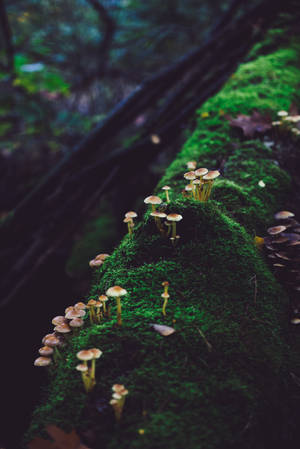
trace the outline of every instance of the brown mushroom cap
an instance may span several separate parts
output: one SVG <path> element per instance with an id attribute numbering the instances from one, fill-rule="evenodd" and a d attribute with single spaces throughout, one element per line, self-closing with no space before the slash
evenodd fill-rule
<path id="1" fill-rule="evenodd" d="M 132 211 L 130 211 L 126 213 L 125 216 L 127 218 L 132 218 L 130 219 L 135 218 L 138 216 L 136 212 Z"/>
<path id="2" fill-rule="evenodd" d="M 200 168 L 196 170 L 195 171 L 195 175 L 201 177 L 207 174 L 208 174 L 208 169 L 206 168 Z"/>
<path id="3" fill-rule="evenodd" d="M 128 390 L 126 390 L 124 385 L 120 384 L 114 384 L 112 387 L 112 391 L 113 389 L 114 393 L 121 395 L 121 396 L 126 395 L 128 394 Z"/>
<path id="4" fill-rule="evenodd" d="M 126 216 L 123 220 L 124 223 L 129 223 L 133 220 L 131 218 L 127 217 Z"/>
<path id="5" fill-rule="evenodd" d="M 144 199 L 144 203 L 148 204 L 152 204 L 157 205 L 162 203 L 162 200 L 157 196 L 152 196 L 154 195 L 150 196 L 149 196 Z"/>
<path id="6" fill-rule="evenodd" d="M 82 309 L 82 310 L 86 309 L 86 304 L 82 302 L 79 302 L 75 304 L 74 307 L 76 309 Z"/>
<path id="7" fill-rule="evenodd" d="M 189 184 L 185 186 L 185 190 L 188 191 L 192 191 L 193 189 L 193 188 L 192 184 Z"/>
<path id="8" fill-rule="evenodd" d="M 220 172 L 217 170 L 212 170 L 214 171 L 210 171 L 205 175 L 203 176 L 203 180 L 206 180 L 207 181 L 216 179 L 219 175 L 220 177 Z"/>
<path id="9" fill-rule="evenodd" d="M 89 264 L 90 267 L 96 267 L 101 266 L 104 262 L 103 260 L 99 259 L 98 260 L 94 259 L 90 261 Z"/>
<path id="10" fill-rule="evenodd" d="M 195 179 L 196 177 L 195 172 L 193 171 L 189 171 L 191 172 L 188 172 L 183 175 L 185 179 L 190 180 L 190 181 Z"/>
<path id="11" fill-rule="evenodd" d="M 196 179 L 192 181 L 192 184 L 197 185 L 201 184 L 201 181 L 198 179 Z"/>
<path id="12" fill-rule="evenodd" d="M 78 328 L 82 326 L 83 326 L 84 322 L 83 319 L 78 317 L 73 319 L 69 322 L 69 326 L 74 328 Z"/>
<path id="13" fill-rule="evenodd" d="M 283 110 L 279 111 L 278 110 L 277 115 L 280 117 L 284 117 L 288 116 L 288 112 Z"/>
<path id="14" fill-rule="evenodd" d="M 182 220 L 183 218 L 180 214 L 172 213 L 168 215 L 167 216 L 167 220 L 170 221 L 178 222 Z"/>
<path id="15" fill-rule="evenodd" d="M 287 211 L 280 211 L 278 212 L 274 215 L 275 219 L 279 219 L 278 220 L 282 219 L 286 219 L 291 218 L 295 216 L 294 213 Z"/>
<path id="16" fill-rule="evenodd" d="M 165 287 L 165 286 L 169 286 L 169 282 L 167 281 L 163 281 L 161 285 Z"/>
<path id="17" fill-rule="evenodd" d="M 100 294 L 99 299 L 101 302 L 105 302 L 108 301 L 108 297 L 105 295 L 101 295 Z"/>
<path id="18" fill-rule="evenodd" d="M 50 365 L 52 361 L 51 358 L 47 357 L 45 357 L 41 356 L 43 357 L 38 357 L 34 362 L 34 366 L 46 366 Z"/>
<path id="19" fill-rule="evenodd" d="M 82 309 L 77 309 L 74 307 L 73 309 L 68 311 L 65 316 L 68 320 L 71 320 L 75 318 L 79 318 L 85 315 L 85 311 Z"/>
<path id="20" fill-rule="evenodd" d="M 87 306 L 88 308 L 93 307 L 95 307 L 97 302 L 97 301 L 92 299 L 88 301 Z"/>
<path id="21" fill-rule="evenodd" d="M 115 297 L 119 297 L 127 294 L 127 291 L 121 287 L 119 286 L 112 286 L 114 287 L 110 287 L 106 292 L 107 297 L 108 296 Z"/>
<path id="22" fill-rule="evenodd" d="M 63 316 L 57 316 L 52 319 L 52 324 L 56 326 L 56 325 L 60 324 L 65 323 L 67 322 L 66 318 Z"/>
<path id="23" fill-rule="evenodd" d="M 80 350 L 76 355 L 79 360 L 86 361 L 93 359 L 93 353 L 89 350 Z"/>
<path id="24" fill-rule="evenodd" d="M 39 349 L 39 354 L 42 356 L 46 356 L 46 357 L 52 354 L 53 354 L 53 348 L 49 346 L 43 346 L 43 347 Z"/>
<path id="25" fill-rule="evenodd" d="M 104 261 L 106 258 L 110 257 L 110 255 L 105 253 L 100 253 L 102 254 L 98 254 L 94 259 L 95 260 L 100 260 Z"/>
<path id="26" fill-rule="evenodd" d="M 52 334 L 53 335 L 49 335 L 45 337 L 44 337 L 42 341 L 45 346 L 49 346 L 51 347 L 58 346 L 60 344 L 60 340 L 59 339 L 56 335 Z"/>
<path id="27" fill-rule="evenodd" d="M 165 218 L 168 216 L 165 213 L 156 211 L 155 212 L 151 212 L 150 215 L 154 217 L 161 218 Z"/>
<path id="28" fill-rule="evenodd" d="M 268 234 L 272 235 L 276 235 L 281 233 L 286 230 L 286 227 L 284 226 L 274 226 L 276 227 L 271 227 L 267 229 Z"/>
<path id="29" fill-rule="evenodd" d="M 163 186 L 162 189 L 163 190 L 171 190 L 171 187 L 170 187 L 166 185 L 167 186 Z"/>
<path id="30" fill-rule="evenodd" d="M 89 350 L 92 352 L 94 360 L 95 359 L 101 358 L 100 357 L 103 353 L 102 351 L 97 348 L 93 348 Z"/>
<path id="31" fill-rule="evenodd" d="M 69 325 L 65 323 L 63 323 L 58 325 L 53 329 L 57 332 L 62 333 L 63 333 L 63 334 L 71 332 L 71 329 Z"/>

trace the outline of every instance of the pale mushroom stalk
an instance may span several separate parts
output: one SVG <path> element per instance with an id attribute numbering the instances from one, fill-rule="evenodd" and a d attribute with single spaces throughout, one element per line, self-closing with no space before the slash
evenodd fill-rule
<path id="1" fill-rule="evenodd" d="M 121 301 L 120 297 L 116 297 L 117 309 L 117 324 L 120 326 L 122 326 L 121 309 Z"/>
<path id="2" fill-rule="evenodd" d="M 168 300 L 170 296 L 168 293 L 164 293 L 160 296 L 162 296 L 163 299 L 164 297 L 164 301 L 162 309 L 162 313 L 165 317 L 166 315 L 166 309 L 168 301 Z"/>
<path id="3" fill-rule="evenodd" d="M 167 203 L 170 203 L 169 193 L 167 189 L 165 192 L 166 192 L 166 197 Z"/>

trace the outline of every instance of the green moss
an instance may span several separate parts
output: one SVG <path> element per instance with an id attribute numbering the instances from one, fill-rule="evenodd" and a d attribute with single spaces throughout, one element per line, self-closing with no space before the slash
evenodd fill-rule
<path id="1" fill-rule="evenodd" d="M 287 330 L 287 297 L 273 277 L 253 242 L 254 233 L 262 234 L 266 226 L 270 225 L 274 211 L 282 207 L 290 187 L 290 177 L 274 163 L 274 154 L 259 139 L 245 140 L 240 133 L 230 127 L 221 110 L 229 114 L 248 113 L 255 107 L 275 115 L 278 109 L 287 108 L 295 98 L 300 72 L 296 65 L 299 55 L 299 43 L 288 48 L 280 48 L 270 55 L 262 56 L 241 66 L 221 92 L 211 99 L 199 110 L 197 127 L 165 174 L 157 188 L 157 193 L 164 184 L 172 185 L 171 200 L 166 212 L 179 212 L 184 218 L 178 225 L 179 243 L 174 249 L 169 241 L 160 236 L 148 211 L 136 228 L 133 238 L 126 237 L 97 273 L 89 297 L 94 298 L 116 283 L 129 291 L 122 301 L 123 328 L 115 327 L 115 304 L 111 300 L 112 320 L 105 320 L 101 325 L 87 326 L 78 337 L 71 338 L 65 354 L 66 360 L 53 371 L 47 399 L 35 412 L 28 438 L 41 431 L 47 423 L 56 423 L 67 430 L 74 426 L 83 431 L 92 430 L 97 440 L 97 446 L 109 449 L 125 448 L 162 449 L 169 445 L 173 449 L 219 448 L 224 446 L 262 449 L 266 447 L 261 431 L 262 416 L 272 416 L 271 427 L 282 404 L 279 393 L 282 378 L 287 375 L 290 353 Z M 185 184 L 182 175 L 186 170 L 186 162 L 193 159 L 211 169 L 223 164 L 225 176 L 215 183 L 211 200 L 204 204 L 181 197 L 181 190 Z M 75 371 L 77 350 L 88 347 L 100 347 L 104 354 L 97 362 L 97 386 L 87 406 L 79 374 Z M 107 405 L 113 383 L 123 383 L 129 391 L 121 424 L 116 426 L 109 405 L 99 414 L 93 401 L 104 400 Z M 166 338 L 152 330 L 151 323 L 173 325 L 177 332 Z M 162 283 L 167 279 L 170 284 L 166 318 L 162 317 Z M 200 114 L 209 111 L 209 117 L 203 119 Z M 264 180 L 265 187 L 261 188 L 257 183 Z M 212 347 L 211 352 L 205 338 Z"/>

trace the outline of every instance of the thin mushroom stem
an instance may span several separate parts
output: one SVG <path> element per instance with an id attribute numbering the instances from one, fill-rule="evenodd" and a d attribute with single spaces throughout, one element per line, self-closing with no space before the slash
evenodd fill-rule
<path id="1" fill-rule="evenodd" d="M 172 237 L 175 238 L 176 238 L 176 223 L 174 220 L 172 223 Z"/>
<path id="2" fill-rule="evenodd" d="M 169 193 L 167 189 L 165 192 L 166 192 L 166 197 L 167 203 L 170 203 Z"/>
<path id="3" fill-rule="evenodd" d="M 166 315 L 166 307 L 168 302 L 168 298 L 166 297 L 164 300 L 163 306 L 162 309 L 162 313 L 165 317 Z"/>
<path id="4" fill-rule="evenodd" d="M 117 306 L 117 322 L 118 326 L 122 326 L 121 311 L 121 302 L 120 297 L 118 297 L 116 298 Z"/>

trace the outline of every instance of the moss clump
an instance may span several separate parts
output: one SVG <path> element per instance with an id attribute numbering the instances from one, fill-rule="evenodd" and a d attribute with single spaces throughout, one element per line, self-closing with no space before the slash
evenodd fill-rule
<path id="1" fill-rule="evenodd" d="M 166 211 L 179 213 L 184 216 L 178 227 L 180 242 L 175 248 L 158 234 L 149 212 L 135 229 L 133 238 L 126 236 L 99 272 L 99 278 L 92 286 L 89 298 L 94 298 L 116 284 L 126 288 L 128 294 L 122 301 L 122 328 L 115 327 L 115 306 L 112 302 L 113 320 L 82 330 L 79 336 L 72 338 L 65 353 L 66 360 L 52 373 L 47 400 L 35 411 L 28 438 L 41 431 L 47 423 L 56 423 L 65 430 L 75 426 L 84 434 L 88 430 L 92 431 L 97 448 L 164 449 L 169 445 L 172 449 L 261 448 L 270 447 L 272 433 L 282 441 L 282 435 L 273 428 L 280 416 L 282 379 L 287 374 L 290 352 L 287 335 L 287 299 L 253 244 L 253 236 L 271 222 L 274 211 L 282 207 L 289 189 L 290 177 L 274 163 L 274 154 L 258 139 L 247 141 L 231 128 L 222 114 L 249 113 L 254 107 L 275 114 L 278 109 L 287 108 L 295 98 L 300 72 L 296 65 L 299 55 L 299 41 L 288 48 L 281 48 L 272 53 L 242 65 L 220 93 L 206 103 L 199 111 L 197 127 L 165 174 L 157 189 L 168 183 L 173 189 L 171 202 Z M 193 159 L 211 169 L 223 164 L 225 176 L 215 182 L 211 201 L 205 204 L 181 197 L 186 162 Z M 76 369 L 76 351 L 93 346 L 101 348 L 103 355 L 97 364 L 97 387 L 87 403 Z M 111 386 L 115 383 L 124 384 L 129 392 L 120 426 L 115 427 L 112 409 L 107 405 L 111 395 Z M 150 327 L 151 322 L 174 326 L 176 333 L 163 338 Z M 162 316 L 161 282 L 170 281 L 167 317 Z M 266 183 L 264 189 L 258 186 L 260 179 Z M 205 120 L 200 114 L 210 112 Z M 271 417 L 268 424 L 264 416 Z"/>

